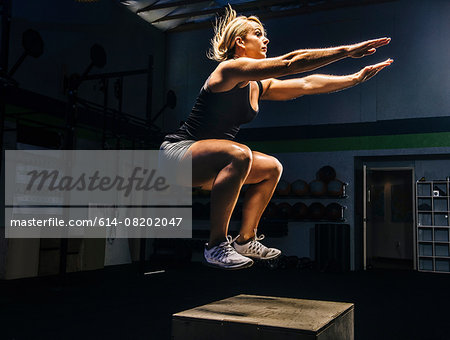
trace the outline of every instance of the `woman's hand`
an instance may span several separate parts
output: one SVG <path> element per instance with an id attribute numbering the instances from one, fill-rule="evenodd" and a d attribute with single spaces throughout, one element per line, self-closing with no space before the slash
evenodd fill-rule
<path id="1" fill-rule="evenodd" d="M 358 83 L 360 83 L 366 81 L 374 76 L 380 71 L 387 66 L 388 66 L 393 63 L 393 59 L 387 59 L 386 61 L 376 64 L 368 66 L 365 67 L 358 72 L 356 74 L 356 78 Z"/>
<path id="2" fill-rule="evenodd" d="M 232 89 L 238 84 L 247 82 L 253 80 L 265 80 L 304 72 L 308 72 L 342 59 L 348 57 L 358 58 L 367 55 L 375 53 L 376 49 L 389 43 L 391 39 L 389 37 L 367 41 L 356 44 L 322 49 L 315 49 L 297 50 L 278 57 L 270 58 L 257 59 L 246 57 L 241 57 L 231 60 L 227 60 L 219 64 L 210 77 L 208 84 L 209 88 L 214 92 L 224 92 Z M 353 77 L 352 81 L 356 81 Z"/>
<path id="3" fill-rule="evenodd" d="M 349 57 L 356 58 L 360 58 L 375 53 L 377 48 L 386 45 L 390 42 L 391 38 L 382 38 L 378 39 L 370 40 L 355 44 L 347 46 L 347 49 Z"/>
<path id="4" fill-rule="evenodd" d="M 267 79 L 262 81 L 263 87 L 263 94 L 260 99 L 269 100 L 288 100 L 296 98 L 300 96 L 334 92 L 349 88 L 365 81 L 376 75 L 381 70 L 392 63 L 393 59 L 387 59 L 386 61 L 373 65 L 367 66 L 358 72 L 348 75 L 340 76 L 315 74 L 302 78 L 296 78 L 283 80 L 273 79 Z"/>

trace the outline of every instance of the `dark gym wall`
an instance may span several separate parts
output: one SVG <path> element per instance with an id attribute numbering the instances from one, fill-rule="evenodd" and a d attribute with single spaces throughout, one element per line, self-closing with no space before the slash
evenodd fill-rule
<path id="1" fill-rule="evenodd" d="M 298 48 L 316 48 L 340 45 L 383 36 L 393 37 L 391 44 L 378 50 L 375 55 L 359 59 L 347 59 L 316 71 L 317 73 L 343 74 L 356 72 L 363 66 L 381 61 L 391 56 L 395 63 L 365 84 L 338 93 L 303 97 L 293 101 L 278 103 L 263 101 L 259 117 L 245 127 L 262 127 L 341 123 L 371 122 L 381 120 L 427 117 L 440 117 L 448 115 L 450 86 L 450 70 L 447 65 L 450 54 L 448 42 L 450 3 L 444 0 L 417 1 L 395 1 L 381 4 L 348 8 L 264 21 L 270 39 L 268 56 L 276 56 Z M 176 90 L 180 105 L 173 111 L 166 114 L 163 128 L 170 130 L 177 126 L 179 121 L 184 119 L 189 112 L 201 86 L 216 64 L 206 59 L 205 54 L 209 46 L 209 40 L 212 36 L 212 28 L 187 32 L 168 34 L 168 86 Z"/>
<path id="2" fill-rule="evenodd" d="M 61 0 L 57 1 L 45 0 L 40 1 L 14 0 L 12 4 L 12 16 L 9 61 L 10 69 L 22 53 L 22 32 L 31 27 L 41 33 L 45 46 L 44 53 L 39 59 L 27 58 L 14 76 L 22 88 L 65 101 L 62 82 L 64 74 L 83 73 L 90 62 L 90 48 L 95 43 L 102 45 L 107 53 L 107 63 L 103 69 L 93 68 L 90 74 L 123 71 L 148 68 L 148 55 L 154 55 L 153 100 L 153 114 L 163 106 L 165 98 L 164 84 L 165 64 L 165 38 L 163 33 L 132 13 L 117 1 L 111 0 L 103 0 L 87 2 L 79 2 L 75 0 Z M 123 111 L 145 118 L 147 81 L 146 75 L 124 77 Z M 98 80 L 84 82 L 79 89 L 80 97 L 103 104 L 103 94 L 100 90 L 101 86 Z M 109 107 L 117 108 L 118 103 L 114 96 L 114 77 L 109 82 Z"/>

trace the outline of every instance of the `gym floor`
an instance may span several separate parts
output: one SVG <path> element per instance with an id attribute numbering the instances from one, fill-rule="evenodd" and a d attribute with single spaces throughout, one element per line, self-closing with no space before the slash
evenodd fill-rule
<path id="1" fill-rule="evenodd" d="M 108 267 L 98 271 L 70 273 L 64 277 L 43 277 L 0 282 L 1 339 L 89 339 L 93 338 L 112 339 L 170 339 L 172 314 L 187 309 L 239 294 L 249 294 L 349 302 L 355 303 L 355 339 L 363 340 L 374 339 L 434 339 L 450 339 L 448 316 L 450 304 L 450 275 L 407 271 L 369 271 L 363 272 L 329 273 L 314 271 L 301 271 L 297 269 L 270 269 L 258 265 L 242 271 L 223 271 L 192 262 L 184 265 L 168 267 L 164 272 L 140 276 L 137 264 Z"/>

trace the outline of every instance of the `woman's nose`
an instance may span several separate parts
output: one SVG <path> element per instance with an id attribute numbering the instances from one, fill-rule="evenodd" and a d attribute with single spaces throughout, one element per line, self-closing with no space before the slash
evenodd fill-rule
<path id="1" fill-rule="evenodd" d="M 263 41 L 263 42 L 266 46 L 269 42 L 269 39 L 265 37 Z"/>

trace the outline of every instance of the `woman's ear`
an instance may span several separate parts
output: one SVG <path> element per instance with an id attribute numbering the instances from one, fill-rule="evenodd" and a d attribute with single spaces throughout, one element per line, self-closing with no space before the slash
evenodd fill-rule
<path id="1" fill-rule="evenodd" d="M 239 36 L 237 37 L 236 37 L 235 41 L 235 45 L 241 47 L 241 48 L 245 48 L 245 44 L 243 39 Z"/>

